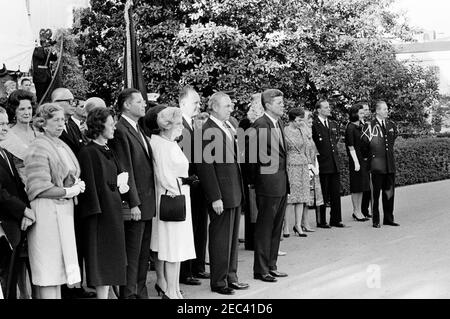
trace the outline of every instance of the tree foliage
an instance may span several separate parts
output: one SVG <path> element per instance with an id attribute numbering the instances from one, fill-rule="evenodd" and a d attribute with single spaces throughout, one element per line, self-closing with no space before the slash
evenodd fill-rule
<path id="1" fill-rule="evenodd" d="M 390 10 L 391 0 L 212 0 L 167 0 L 135 1 L 134 14 L 145 78 L 150 92 L 161 93 L 161 102 L 175 104 L 180 85 L 191 84 L 205 97 L 219 90 L 231 92 L 240 111 L 245 112 L 253 94 L 269 87 L 278 88 L 284 92 L 287 106 L 304 106 L 311 109 L 319 97 L 329 98 L 335 106 L 334 114 L 339 120 L 344 118 L 346 105 L 361 99 L 372 101 L 382 98 L 391 106 L 394 119 L 399 120 L 401 129 L 425 128 L 426 108 L 437 93 L 437 79 L 431 71 L 396 61 L 393 48 L 385 38 L 392 37 L 409 40 L 413 31 L 406 25 L 399 23 L 398 16 Z M 91 8 L 78 11 L 73 30 L 79 39 L 79 54 L 83 59 L 83 69 L 90 86 L 90 94 L 100 95 L 112 104 L 121 87 L 122 61 L 124 42 L 124 0 L 91 0 Z"/>

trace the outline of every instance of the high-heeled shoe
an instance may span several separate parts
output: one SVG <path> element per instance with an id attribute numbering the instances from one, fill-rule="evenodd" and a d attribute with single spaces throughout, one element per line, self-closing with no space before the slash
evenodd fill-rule
<path id="1" fill-rule="evenodd" d="M 165 295 L 165 293 L 157 283 L 156 282 L 155 287 L 154 285 L 156 291 L 157 291 L 159 297 L 161 294 Z"/>
<path id="2" fill-rule="evenodd" d="M 286 234 L 285 232 L 283 235 L 284 238 L 289 238 L 290 236 L 290 234 L 288 233 Z"/>
<path id="3" fill-rule="evenodd" d="M 303 233 L 301 233 L 297 228 L 295 224 L 293 228 L 294 233 L 298 235 L 300 237 L 307 237 L 307 235 Z"/>
<path id="4" fill-rule="evenodd" d="M 162 299 L 172 299 L 170 298 L 164 293 L 163 292 Z"/>
<path id="5" fill-rule="evenodd" d="M 315 232 L 315 230 L 313 229 L 306 228 L 305 226 L 301 226 L 301 229 L 305 232 Z"/>
<path id="6" fill-rule="evenodd" d="M 358 218 L 355 214 L 352 214 L 353 219 L 357 221 L 362 222 L 369 220 L 367 217 L 362 218 Z"/>

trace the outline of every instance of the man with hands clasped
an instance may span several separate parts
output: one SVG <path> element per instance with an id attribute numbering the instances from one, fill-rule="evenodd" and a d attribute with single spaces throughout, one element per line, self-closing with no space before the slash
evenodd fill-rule
<path id="1" fill-rule="evenodd" d="M 233 105 L 229 96 L 221 91 L 212 95 L 207 103 L 210 116 L 203 126 L 203 154 L 202 163 L 197 165 L 197 172 L 208 203 L 208 211 L 210 219 L 209 232 L 210 280 L 211 291 L 226 295 L 234 294 L 234 289 L 247 289 L 250 285 L 238 282 L 237 271 L 238 261 L 237 257 L 239 226 L 241 207 L 243 200 L 243 189 L 241 169 L 238 160 L 238 149 L 235 137 L 236 131 L 229 121 Z M 212 143 L 221 149 L 222 153 L 214 148 L 209 153 L 206 148 Z"/>

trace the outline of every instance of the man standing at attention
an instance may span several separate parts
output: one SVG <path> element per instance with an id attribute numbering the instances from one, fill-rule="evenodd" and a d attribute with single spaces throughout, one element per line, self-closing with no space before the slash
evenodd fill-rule
<path id="1" fill-rule="evenodd" d="M 331 207 L 330 214 L 330 224 L 326 224 L 326 204 L 321 206 L 316 227 L 324 228 L 337 227 L 341 228 L 346 226 L 342 223 L 341 210 L 340 187 L 340 164 L 337 145 L 339 138 L 339 128 L 337 123 L 329 118 L 331 114 L 330 106 L 327 100 L 319 100 L 316 104 L 316 109 L 318 113 L 317 118 L 313 121 L 312 132 L 312 136 L 319 153 L 318 157 L 320 182 L 325 203 L 329 202 Z"/>

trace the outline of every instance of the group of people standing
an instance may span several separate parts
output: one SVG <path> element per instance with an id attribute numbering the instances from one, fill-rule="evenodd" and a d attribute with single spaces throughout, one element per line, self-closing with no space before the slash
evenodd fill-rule
<path id="1" fill-rule="evenodd" d="M 134 89 L 125 89 L 118 96 L 118 117 L 97 97 L 78 104 L 69 89 L 59 88 L 52 93 L 52 102 L 39 106 L 34 117 L 32 107 L 33 96 L 21 89 L 10 94 L 8 102 L 8 112 L 0 107 L 0 220 L 12 252 L 2 261 L 8 271 L 0 276 L 7 298 L 15 298 L 17 282 L 22 293 L 27 268 L 31 279 L 33 298 L 89 297 L 108 298 L 110 287 L 120 287 L 116 293 L 122 299 L 148 299 L 146 282 L 150 259 L 154 262 L 156 273 L 155 289 L 163 298 L 184 299 L 179 283 L 198 285 L 201 279 L 210 279 L 211 291 L 226 295 L 250 286 L 238 280 L 238 239 L 240 219 L 248 188 L 255 189 L 257 214 L 254 232 L 254 278 L 268 283 L 289 275 L 276 268 L 281 235 L 290 233 L 285 211 L 295 213 L 294 232 L 301 236 L 313 230 L 308 221 L 308 208 L 315 205 L 318 228 L 342 227 L 338 146 L 339 132 L 337 123 L 330 119 L 330 105 L 323 99 L 316 104 L 317 118 L 300 107 L 288 111 L 289 125 L 284 127 L 281 119 L 285 112 L 283 92 L 270 88 L 260 95 L 264 113 L 251 124 L 244 149 L 239 140 L 239 125 L 231 115 L 234 107 L 230 96 L 220 91 L 209 97 L 206 119 L 198 119 L 201 98 L 192 86 L 186 86 L 179 93 L 179 107 L 155 106 L 147 110 L 142 94 Z M 397 132 L 394 124 L 387 119 L 387 103 L 377 102 L 376 119 L 364 124 L 363 105 L 352 106 L 346 134 L 346 142 L 350 160 L 351 188 L 355 219 L 363 220 L 365 202 L 372 201 L 373 227 L 379 227 L 378 196 L 383 189 L 384 225 L 398 225 L 393 221 L 394 168 L 393 147 Z M 165 221 L 160 218 L 162 195 L 184 196 L 186 216 L 183 221 Z M 208 237 L 210 273 L 205 271 L 205 258 Z M 89 292 L 79 285 L 85 275 L 86 286 L 95 287 L 96 293 Z M 326 222 L 326 205 L 331 206 L 330 223 Z M 256 154 L 250 152 L 257 145 Z"/>

